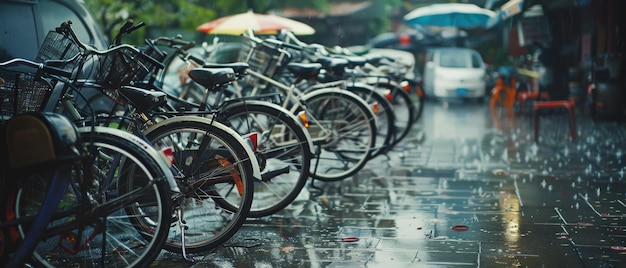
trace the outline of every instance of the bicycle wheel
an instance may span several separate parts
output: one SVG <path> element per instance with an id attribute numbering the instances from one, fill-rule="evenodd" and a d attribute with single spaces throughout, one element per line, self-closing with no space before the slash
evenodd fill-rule
<path id="1" fill-rule="evenodd" d="M 391 90 L 392 98 L 392 106 L 396 116 L 395 125 L 395 129 L 396 133 L 393 147 L 406 137 L 409 132 L 416 121 L 415 117 L 418 111 L 415 106 L 409 94 L 400 87 L 391 83 L 378 83 L 375 87 Z"/>
<path id="2" fill-rule="evenodd" d="M 372 154 L 372 158 L 381 154 L 385 154 L 392 148 L 391 145 L 394 139 L 395 133 L 395 115 L 391 105 L 390 101 L 385 98 L 384 93 L 379 92 L 368 86 L 364 85 L 351 85 L 346 89 L 360 97 L 369 104 L 377 119 L 376 143 L 374 152 Z"/>
<path id="3" fill-rule="evenodd" d="M 42 266 L 49 267 L 65 267 L 69 266 L 90 267 L 105 266 L 142 267 L 148 266 L 158 255 L 166 239 L 172 214 L 170 190 L 166 177 L 171 176 L 157 157 L 155 152 L 149 154 L 147 144 L 135 142 L 128 139 L 131 135 L 126 133 L 116 134 L 113 129 L 97 131 L 93 136 L 88 129 L 82 129 L 81 134 L 84 139 L 85 152 L 91 152 L 88 168 L 83 170 L 75 170 L 44 236 L 35 248 L 32 258 Z M 24 182 L 15 193 L 15 205 L 10 208 L 17 218 L 30 217 L 41 204 L 41 188 L 33 186 L 42 184 L 42 180 L 31 180 Z M 20 236 L 24 236 L 28 230 L 28 226 L 22 225 L 19 229 Z"/>
<path id="4" fill-rule="evenodd" d="M 24 218 L 16 218 L 14 213 L 2 213 L 0 216 L 0 222 L 8 225 L 0 230 L 0 266 L 5 267 L 15 267 L 24 266 L 24 262 L 28 260 L 37 243 L 45 231 L 49 220 L 54 214 L 71 175 L 71 165 L 67 163 L 63 163 L 41 171 L 41 167 L 36 168 L 37 172 L 26 174 L 22 172 L 5 177 L 0 190 L 0 196 L 4 197 L 0 203 L 1 207 L 8 212 L 15 211 L 6 204 L 15 204 L 16 194 L 19 189 L 24 185 L 28 185 L 33 192 L 40 193 L 36 196 L 40 199 L 36 205 L 31 207 L 33 217 L 28 221 L 22 223 L 28 231 L 24 237 L 19 235 L 19 223 Z"/>
<path id="5" fill-rule="evenodd" d="M 335 181 L 347 178 L 355 174 L 364 166 L 374 150 L 376 135 L 376 118 L 365 102 L 353 93 L 333 88 L 314 90 L 305 94 L 302 98 L 305 104 L 310 126 L 308 129 L 314 143 L 314 150 L 315 154 L 311 162 L 311 176 L 317 179 L 325 181 Z"/>
<path id="6" fill-rule="evenodd" d="M 172 147 L 175 165 L 184 176 L 178 180 L 181 196 L 177 197 L 180 215 L 177 221 L 172 223 L 164 248 L 169 251 L 176 252 L 182 252 L 184 244 L 185 252 L 193 253 L 208 250 L 220 245 L 235 234 L 239 229 L 248 215 L 253 196 L 253 179 L 251 161 L 257 161 L 247 153 L 241 140 L 237 140 L 235 131 L 227 132 L 226 127 L 216 122 L 210 123 L 209 119 L 197 117 L 193 120 L 178 120 L 183 117 L 174 117 L 145 131 L 145 135 L 151 143 L 158 148 L 165 146 Z"/>
<path id="7" fill-rule="evenodd" d="M 311 158 L 310 137 L 303 127 L 291 113 L 279 106 L 268 102 L 246 100 L 246 101 L 223 107 L 219 116 L 224 119 L 224 123 L 242 135 L 254 132 L 258 133 L 257 144 L 258 142 L 257 155 L 264 163 L 264 169 L 262 170 L 263 180 L 254 182 L 254 197 L 249 215 L 251 217 L 261 217 L 273 214 L 287 207 L 300 193 L 308 178 Z"/>

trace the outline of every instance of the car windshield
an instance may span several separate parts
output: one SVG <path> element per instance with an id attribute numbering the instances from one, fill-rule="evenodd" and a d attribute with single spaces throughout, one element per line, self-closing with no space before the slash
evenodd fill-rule
<path id="1" fill-rule="evenodd" d="M 445 51 L 440 54 L 440 66 L 442 67 L 453 68 L 467 68 L 469 65 L 467 59 L 467 53 L 462 51 Z"/>

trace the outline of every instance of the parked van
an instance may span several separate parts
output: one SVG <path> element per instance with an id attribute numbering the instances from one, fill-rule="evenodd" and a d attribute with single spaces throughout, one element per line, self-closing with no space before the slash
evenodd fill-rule
<path id="1" fill-rule="evenodd" d="M 485 96 L 486 86 L 486 67 L 480 54 L 475 50 L 467 48 L 450 47 L 448 48 L 433 48 L 427 50 L 427 56 L 423 75 L 424 89 L 427 95 L 437 98 L 467 98 L 479 100 L 483 100 Z"/>

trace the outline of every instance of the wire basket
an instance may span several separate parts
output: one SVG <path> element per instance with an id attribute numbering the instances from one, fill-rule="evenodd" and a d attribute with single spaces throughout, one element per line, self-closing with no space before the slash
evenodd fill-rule
<path id="1" fill-rule="evenodd" d="M 95 72 L 95 83 L 105 88 L 118 88 L 123 85 L 130 85 L 137 81 L 143 81 L 158 67 L 153 59 L 131 46 L 120 46 L 108 53 L 99 55 L 95 60 L 96 71 Z"/>
<path id="2" fill-rule="evenodd" d="M 243 35 L 242 46 L 238 56 L 238 61 L 243 62 L 247 62 L 249 65 L 249 69 L 260 73 L 266 76 L 271 77 L 281 73 L 284 67 L 290 59 L 288 55 L 275 48 L 263 43 L 259 43 Z"/>
<path id="3" fill-rule="evenodd" d="M 158 74 L 161 68 L 150 62 L 149 61 L 146 69 L 140 69 L 137 73 L 132 83 L 139 84 L 151 84 L 155 82 Z M 163 64 L 168 54 L 150 45 L 138 46 L 139 51 L 145 55 Z"/>
<path id="4" fill-rule="evenodd" d="M 38 79 L 35 74 L 6 70 L 0 70 L 0 117 L 2 120 L 10 118 L 15 115 L 31 111 L 40 111 L 50 95 L 51 87 L 47 82 Z"/>
<path id="5" fill-rule="evenodd" d="M 80 52 L 79 48 L 73 40 L 62 34 L 55 31 L 49 31 L 41 46 L 35 59 L 36 62 L 44 63 L 48 60 L 65 60 L 70 59 L 76 55 Z M 70 62 L 62 67 L 67 70 L 70 70 L 74 68 L 74 62 Z"/>

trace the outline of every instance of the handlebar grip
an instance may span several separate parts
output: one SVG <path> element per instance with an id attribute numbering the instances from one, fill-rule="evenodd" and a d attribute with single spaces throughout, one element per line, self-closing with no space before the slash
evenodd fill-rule
<path id="1" fill-rule="evenodd" d="M 43 66 L 42 69 L 44 72 L 55 75 L 61 76 L 66 78 L 70 78 L 72 74 L 72 72 L 67 71 L 60 68 L 49 66 Z"/>
<path id="2" fill-rule="evenodd" d="M 131 27 L 126 30 L 126 33 L 130 33 L 146 25 L 145 24 L 143 21 Z"/>
<path id="3" fill-rule="evenodd" d="M 128 31 L 129 28 L 134 24 L 134 20 L 132 19 L 127 19 L 125 23 L 120 29 L 119 31 L 121 32 L 125 32 Z"/>
<path id="4" fill-rule="evenodd" d="M 194 55 L 189 55 L 189 58 L 197 63 L 201 65 L 204 65 L 205 63 L 206 62 L 202 59 Z"/>

